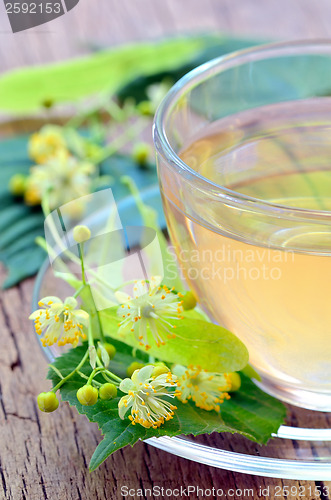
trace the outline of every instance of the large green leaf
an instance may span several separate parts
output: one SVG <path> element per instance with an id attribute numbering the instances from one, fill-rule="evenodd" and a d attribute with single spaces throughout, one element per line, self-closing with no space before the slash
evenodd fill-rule
<path id="1" fill-rule="evenodd" d="M 106 92 L 110 94 L 116 93 L 121 87 L 140 76 L 146 76 L 179 67 L 196 55 L 206 44 L 206 39 L 202 36 L 173 38 L 156 43 L 152 42 L 137 43 L 95 53 L 86 57 L 54 64 L 20 69 L 6 73 L 0 79 L 0 109 L 12 112 L 32 112 L 37 110 L 46 102 L 55 103 L 73 101 L 99 93 Z"/>
<path id="2" fill-rule="evenodd" d="M 117 407 L 120 395 L 111 401 L 98 401 L 96 405 L 91 407 L 82 406 L 77 400 L 76 392 L 84 383 L 83 379 L 76 375 L 61 387 L 62 400 L 68 401 L 70 405 L 75 407 L 79 413 L 85 414 L 90 421 L 97 423 L 104 437 L 96 449 L 90 461 L 90 470 L 94 470 L 111 454 L 122 447 L 135 444 L 138 440 L 152 437 L 184 435 L 197 435 L 206 433 L 221 432 L 238 433 L 258 443 L 263 444 L 267 443 L 272 433 L 276 433 L 279 427 L 283 422 L 286 412 L 285 407 L 278 401 L 262 392 L 246 377 L 242 375 L 243 382 L 240 391 L 233 394 L 230 400 L 223 403 L 221 407 L 221 415 L 215 412 L 202 410 L 190 403 L 184 404 L 176 400 L 177 409 L 174 418 L 157 429 L 146 429 L 139 425 L 132 426 L 128 419 L 120 420 Z M 135 359 L 131 354 L 128 347 L 120 342 L 113 342 L 116 346 L 117 352 L 110 368 L 115 373 L 122 377 L 126 366 L 133 361 L 140 361 L 145 358 L 145 353 L 137 351 Z M 86 348 L 82 346 L 71 350 L 57 359 L 53 364 L 65 375 L 72 371 L 83 356 Z M 59 382 L 59 378 L 54 371 L 50 370 L 48 376 L 54 385 Z M 90 371 L 88 363 L 81 369 L 87 376 Z"/>
<path id="3" fill-rule="evenodd" d="M 177 363 L 182 365 L 199 364 L 201 367 L 210 371 L 221 372 L 228 372 L 237 371 L 245 367 L 248 362 L 248 351 L 242 342 L 233 334 L 221 326 L 193 317 L 184 312 L 184 319 L 178 320 L 173 320 L 173 324 L 176 324 L 175 338 L 167 340 L 164 346 L 157 347 L 150 330 L 148 332 L 148 342 L 151 347 L 148 351 L 149 354 L 170 363 Z M 104 330 L 106 334 L 114 338 L 118 338 L 118 323 L 119 319 L 116 313 L 118 308 L 114 307 L 100 311 L 100 315 Z M 122 340 L 133 347 L 137 347 L 137 342 L 132 334 L 128 333 Z"/>

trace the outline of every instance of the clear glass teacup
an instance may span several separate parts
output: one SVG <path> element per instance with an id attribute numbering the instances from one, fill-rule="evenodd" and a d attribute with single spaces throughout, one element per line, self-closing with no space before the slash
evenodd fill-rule
<path id="1" fill-rule="evenodd" d="M 169 233 L 185 278 L 209 316 L 236 334 L 248 346 L 250 362 L 262 378 L 261 386 L 268 392 L 295 405 L 323 411 L 331 411 L 331 108 L 331 42 L 321 42 L 296 42 L 264 46 L 235 53 L 212 61 L 190 72 L 171 89 L 156 114 L 154 132 L 160 185 Z"/>

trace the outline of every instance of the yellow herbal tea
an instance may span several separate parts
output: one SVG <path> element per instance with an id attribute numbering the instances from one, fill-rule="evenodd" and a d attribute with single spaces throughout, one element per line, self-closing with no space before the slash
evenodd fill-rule
<path id="1" fill-rule="evenodd" d="M 232 331 L 246 343 L 250 353 L 250 363 L 272 384 L 281 381 L 283 386 L 321 393 L 331 393 L 331 230 L 329 218 L 318 224 L 312 219 L 296 222 L 285 216 L 280 226 L 278 217 L 264 219 L 243 208 L 227 205 L 223 198 L 218 201 L 204 200 L 201 192 L 186 192 L 180 207 L 169 182 L 164 181 L 162 194 L 169 232 L 185 277 L 206 311 L 212 318 Z M 322 212 L 331 210 L 331 129 L 330 112 L 313 100 L 271 106 L 241 113 L 203 128 L 203 133 L 181 151 L 180 158 L 195 171 L 215 183 L 215 194 L 218 185 L 264 202 L 283 206 Z M 205 215 L 203 220 L 199 215 L 202 206 Z"/>

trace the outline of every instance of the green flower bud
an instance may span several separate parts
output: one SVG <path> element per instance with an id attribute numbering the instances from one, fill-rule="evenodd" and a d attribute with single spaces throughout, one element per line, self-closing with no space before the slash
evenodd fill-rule
<path id="1" fill-rule="evenodd" d="M 99 389 L 99 395 L 102 400 L 109 400 L 115 398 L 117 395 L 117 389 L 115 385 L 111 383 L 104 383 Z"/>
<path id="2" fill-rule="evenodd" d="M 43 392 L 38 395 L 37 399 L 37 403 L 40 410 L 47 413 L 55 411 L 58 407 L 59 406 L 59 402 L 55 393 L 50 391 L 51 392 Z"/>
<path id="3" fill-rule="evenodd" d="M 108 354 L 110 360 L 113 359 L 116 353 L 116 349 L 115 346 L 109 343 L 106 343 L 102 344 L 104 348 Z M 100 359 L 102 359 L 102 354 L 101 349 L 99 346 L 97 349 L 97 354 Z"/>
<path id="4" fill-rule="evenodd" d="M 137 109 L 139 113 L 143 116 L 153 116 L 154 112 L 153 106 L 151 102 L 147 100 L 144 100 L 137 104 Z"/>
<path id="5" fill-rule="evenodd" d="M 85 241 L 90 239 L 91 235 L 91 231 L 90 230 L 87 226 L 83 225 L 78 225 L 74 227 L 73 234 L 74 239 L 77 243 L 81 243 Z"/>
<path id="6" fill-rule="evenodd" d="M 144 363 L 138 362 L 132 362 L 127 369 L 127 374 L 130 378 L 131 377 L 135 370 L 143 368 L 145 365 Z"/>
<path id="7" fill-rule="evenodd" d="M 49 109 L 53 107 L 55 103 L 53 99 L 48 98 L 43 101 L 42 102 L 42 106 L 47 109 Z"/>
<path id="8" fill-rule="evenodd" d="M 229 390 L 229 392 L 234 392 L 239 390 L 241 386 L 241 379 L 240 375 L 236 372 L 233 372 L 228 374 L 228 377 L 231 383 L 231 387 Z"/>
<path id="9" fill-rule="evenodd" d="M 182 305 L 184 310 L 188 310 L 192 309 L 196 306 L 197 302 L 197 301 L 194 295 L 191 291 L 187 291 L 189 292 L 186 292 L 182 299 L 183 303 Z"/>
<path id="10" fill-rule="evenodd" d="M 98 398 L 98 390 L 94 387 L 91 385 L 84 385 L 84 386 L 80 388 L 77 392 L 77 398 L 80 403 L 85 406 L 92 406 L 97 402 Z"/>
<path id="11" fill-rule="evenodd" d="M 150 148 L 149 144 L 145 143 L 138 143 L 134 148 L 132 155 L 133 158 L 136 163 L 141 166 L 145 166 L 148 162 L 149 157 L 150 153 Z"/>
<path id="12" fill-rule="evenodd" d="M 100 146 L 97 145 L 92 143 L 85 143 L 85 157 L 91 160 L 98 159 L 102 150 L 101 150 Z"/>
<path id="13" fill-rule="evenodd" d="M 9 182 L 9 189 L 11 193 L 15 196 L 21 196 L 25 193 L 27 177 L 22 174 L 14 174 L 16 175 L 12 176 Z"/>
<path id="14" fill-rule="evenodd" d="M 159 366 L 155 366 L 151 375 L 153 377 L 158 377 L 158 376 L 169 372 L 170 370 L 167 366 L 163 365 L 157 365 Z"/>

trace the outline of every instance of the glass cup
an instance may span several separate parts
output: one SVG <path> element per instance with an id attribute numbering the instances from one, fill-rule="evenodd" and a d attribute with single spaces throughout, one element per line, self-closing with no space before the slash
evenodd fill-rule
<path id="1" fill-rule="evenodd" d="M 203 65 L 183 77 L 170 91 L 160 106 L 155 118 L 154 133 L 160 186 L 169 234 L 185 279 L 212 320 L 221 324 L 236 334 L 246 345 L 250 354 L 250 362 L 261 377 L 259 384 L 266 392 L 295 405 L 322 411 L 331 410 L 331 118 L 331 42 L 296 42 L 267 45 L 230 54 Z"/>

